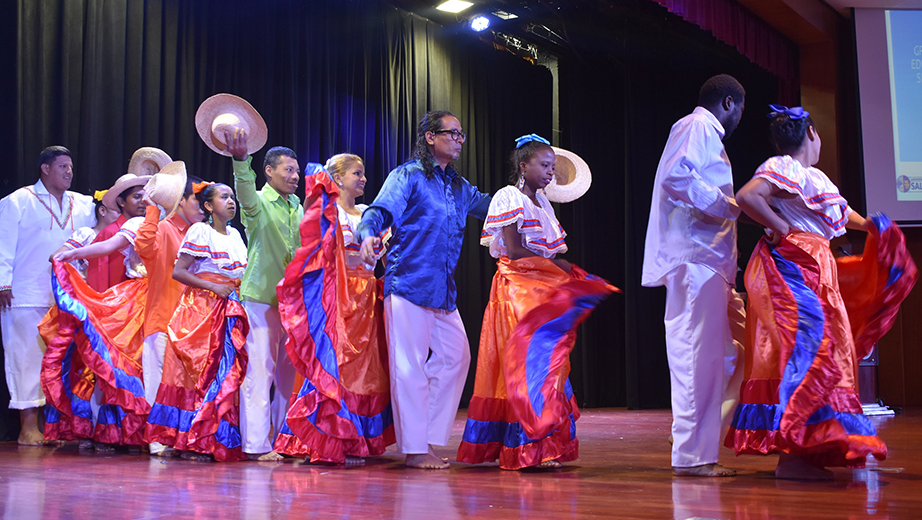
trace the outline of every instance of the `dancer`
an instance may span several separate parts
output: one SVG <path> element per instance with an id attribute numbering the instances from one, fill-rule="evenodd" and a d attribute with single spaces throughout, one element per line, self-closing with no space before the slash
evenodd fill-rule
<path id="1" fill-rule="evenodd" d="M 564 232 L 543 190 L 554 178 L 555 152 L 546 140 L 533 134 L 516 139 L 516 148 L 511 157 L 513 185 L 501 189 L 493 197 L 480 241 L 498 261 L 489 303 L 484 316 L 477 365 L 474 393 L 468 411 L 468 418 L 457 458 L 458 462 L 477 463 L 498 460 L 502 469 L 520 469 L 534 466 L 553 468 L 577 458 L 578 448 L 575 425 L 579 412 L 569 381 L 569 354 L 575 344 L 576 328 L 599 302 L 617 289 L 557 256 L 567 251 Z M 553 321 L 559 325 L 544 331 L 541 327 Z M 530 381 L 532 374 L 541 374 L 537 381 Z"/>
<path id="2" fill-rule="evenodd" d="M 821 480 L 835 477 L 827 466 L 863 467 L 868 454 L 883 460 L 888 451 L 862 410 L 857 389 L 857 366 L 891 326 L 901 303 L 916 282 L 917 272 L 899 229 L 882 214 L 867 220 L 850 208 L 838 189 L 821 170 L 813 167 L 819 159 L 822 140 L 805 109 L 771 105 L 771 137 L 780 155 L 764 161 L 750 181 L 737 193 L 737 201 L 746 213 L 771 231 L 758 243 L 746 270 L 745 281 L 748 294 L 746 368 L 740 401 L 725 443 L 739 453 L 758 454 L 780 453 L 775 476 L 786 479 Z M 870 232 L 862 255 L 836 260 L 829 247 L 829 240 L 844 234 L 846 228 Z"/>
<path id="3" fill-rule="evenodd" d="M 244 347 L 248 328 L 247 317 L 240 303 L 237 288 L 247 266 L 246 248 L 238 231 L 228 223 L 237 213 L 233 190 L 228 185 L 207 183 L 196 185 L 198 199 L 211 224 L 195 223 L 189 229 L 183 241 L 172 275 L 186 287 L 169 325 L 169 336 L 164 357 L 162 381 L 148 419 L 147 435 L 149 440 L 183 451 L 183 457 L 195 460 L 246 461 L 240 442 L 238 392 L 247 367 L 247 353 Z"/>
<path id="4" fill-rule="evenodd" d="M 279 308 L 289 339 L 286 345 L 289 355 L 299 372 L 285 424 L 275 444 L 275 451 L 292 456 L 307 456 L 310 460 L 351 465 L 364 464 L 364 457 L 381 455 L 395 440 L 390 399 L 382 304 L 378 297 L 378 284 L 374 274 L 374 264 L 364 263 L 355 231 L 366 205 L 355 205 L 355 199 L 364 193 L 365 169 L 360 157 L 350 154 L 339 154 L 329 159 L 323 171 L 306 178 L 305 218 L 301 226 L 302 244 L 278 288 Z"/>
<path id="5" fill-rule="evenodd" d="M 0 242 L 0 316 L 5 362 L 5 375 L 11 398 L 9 408 L 19 410 L 21 428 L 18 440 L 20 445 L 42 445 L 46 442 L 38 423 L 38 414 L 45 401 L 40 384 L 41 363 L 45 345 L 37 333 L 37 326 L 53 304 L 49 258 L 78 228 L 93 225 L 93 203 L 91 197 L 68 191 L 74 174 L 70 150 L 61 146 L 49 146 L 39 156 L 40 178 L 34 185 L 21 188 L 0 200 L 0 227 L 3 231 L 3 238 Z"/>
<path id="6" fill-rule="evenodd" d="M 656 173 L 645 245 L 642 284 L 649 287 L 666 285 L 665 339 L 670 372 L 673 421 L 672 467 L 674 475 L 681 476 L 722 477 L 735 475 L 735 471 L 718 465 L 722 421 L 721 412 L 723 401 L 729 398 L 729 381 L 737 365 L 738 353 L 731 334 L 729 313 L 736 297 L 733 291 L 737 271 L 736 220 L 740 211 L 733 197 L 732 171 L 723 143 L 733 132 L 739 123 L 745 103 L 745 91 L 737 80 L 726 74 L 709 78 L 700 89 L 698 105 L 693 112 L 673 125 Z"/>
<path id="7" fill-rule="evenodd" d="M 103 204 L 102 200 L 107 190 L 95 191 L 93 198 L 95 206 L 94 210 L 96 218 L 96 223 L 93 227 L 87 226 L 77 229 L 74 233 L 52 256 L 65 251 L 82 247 L 90 244 L 102 229 L 113 223 L 121 215 L 117 210 L 109 208 Z M 88 267 L 88 260 L 79 259 L 72 262 L 72 264 L 81 276 L 86 280 Z"/>
<path id="8" fill-rule="evenodd" d="M 447 111 L 432 111 L 419 121 L 413 159 L 390 172 L 379 194 L 363 215 L 358 233 L 362 240 L 361 252 L 365 261 L 371 263 L 382 244 L 380 233 L 388 227 L 392 228 L 384 280 L 385 314 L 392 403 L 398 447 L 405 454 L 407 467 L 425 469 L 447 469 L 450 465 L 434 453 L 433 446 L 447 445 L 470 363 L 469 343 L 456 304 L 456 289 L 454 277 L 468 215 L 483 219 L 489 207 L 490 197 L 476 189 L 454 169 L 451 162 L 458 159 L 466 137 L 457 118 Z"/>

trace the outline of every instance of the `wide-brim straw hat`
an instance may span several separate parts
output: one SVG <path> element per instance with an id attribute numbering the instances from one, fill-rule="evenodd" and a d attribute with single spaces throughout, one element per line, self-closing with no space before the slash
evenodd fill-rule
<path id="1" fill-rule="evenodd" d="M 572 202 L 586 193 L 591 185 L 591 172 L 588 165 L 583 159 L 573 152 L 552 146 L 556 156 L 555 177 L 545 188 L 545 194 L 550 201 L 559 203 Z"/>
<path id="2" fill-rule="evenodd" d="M 252 154 L 264 147 L 267 141 L 267 127 L 262 117 L 246 100 L 234 95 L 225 93 L 211 96 L 201 104 L 195 115 L 195 124 L 198 133 L 207 146 L 217 153 L 227 156 L 232 156 L 226 149 L 224 133 L 227 131 L 232 134 L 238 129 L 243 129 L 247 135 L 247 153 Z"/>
<path id="3" fill-rule="evenodd" d="M 167 153 L 160 149 L 153 147 L 142 147 L 135 151 L 130 160 L 127 171 L 139 175 L 153 175 L 159 172 L 168 164 L 172 162 L 171 158 Z"/>
<path id="4" fill-rule="evenodd" d="M 184 193 L 187 181 L 187 170 L 183 161 L 175 161 L 164 166 L 162 170 L 152 176 L 145 186 L 145 192 L 151 200 L 163 208 L 161 212 L 161 220 L 171 217 L 177 210 Z"/>
<path id="5" fill-rule="evenodd" d="M 144 186 L 150 179 L 151 175 L 138 175 L 134 173 L 126 173 L 118 178 L 113 186 L 105 194 L 102 201 L 105 206 L 116 211 L 119 209 L 116 200 L 125 190 L 137 186 Z"/>

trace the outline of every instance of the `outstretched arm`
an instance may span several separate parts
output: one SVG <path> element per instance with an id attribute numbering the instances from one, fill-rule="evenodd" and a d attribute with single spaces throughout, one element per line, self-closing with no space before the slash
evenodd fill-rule
<path id="1" fill-rule="evenodd" d="M 53 259 L 63 262 L 68 262 L 78 259 L 85 259 L 101 257 L 109 255 L 130 245 L 128 238 L 119 233 L 104 241 L 96 243 L 83 247 L 55 254 Z"/>

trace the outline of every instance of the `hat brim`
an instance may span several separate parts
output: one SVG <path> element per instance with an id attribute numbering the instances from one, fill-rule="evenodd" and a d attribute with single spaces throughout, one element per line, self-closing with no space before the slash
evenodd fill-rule
<path id="1" fill-rule="evenodd" d="M 167 153 L 160 149 L 153 147 L 142 147 L 135 151 L 130 160 L 127 171 L 139 175 L 153 175 L 161 171 L 167 165 L 173 161 Z"/>
<path id="2" fill-rule="evenodd" d="M 151 177 L 150 175 L 134 175 L 136 176 L 125 179 L 123 175 L 105 194 L 102 201 L 105 206 L 114 210 L 119 210 L 116 200 L 124 191 L 132 187 L 139 186 L 143 187 Z"/>
<path id="3" fill-rule="evenodd" d="M 591 172 L 588 165 L 583 159 L 573 152 L 556 147 L 552 147 L 556 156 L 555 177 L 545 189 L 545 194 L 550 201 L 558 203 L 572 202 L 585 194 L 591 185 Z M 566 183 L 559 183 L 565 179 Z"/>
<path id="4" fill-rule="evenodd" d="M 182 199 L 187 181 L 187 170 L 183 161 L 174 161 L 163 167 L 161 171 L 152 176 L 145 186 L 146 193 L 149 198 L 164 209 L 166 213 L 161 215 L 160 220 L 165 220 L 175 214 Z"/>
<path id="5" fill-rule="evenodd" d="M 264 147 L 267 141 L 267 127 L 261 115 L 245 100 L 235 95 L 223 93 L 214 95 L 202 102 L 195 115 L 195 123 L 198 134 L 205 144 L 214 151 L 222 155 L 232 156 L 227 150 L 223 135 L 215 135 L 213 131 L 213 125 L 217 117 L 227 114 L 231 114 L 239 120 L 241 125 L 247 132 L 247 153 L 251 155 Z"/>

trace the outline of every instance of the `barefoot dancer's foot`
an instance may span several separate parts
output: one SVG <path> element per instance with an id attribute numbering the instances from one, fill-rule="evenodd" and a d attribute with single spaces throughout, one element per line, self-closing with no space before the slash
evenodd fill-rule
<path id="1" fill-rule="evenodd" d="M 263 454 L 245 454 L 249 460 L 252 460 L 264 462 L 280 462 L 284 461 L 284 457 L 281 455 L 273 451 Z"/>
<path id="2" fill-rule="evenodd" d="M 410 468 L 423 469 L 435 469 L 442 470 L 450 468 L 450 464 L 440 458 L 429 453 L 423 454 L 407 454 L 405 465 Z"/>
<path id="3" fill-rule="evenodd" d="M 17 444 L 25 446 L 43 446 L 48 444 L 38 426 L 38 408 L 30 408 L 28 409 L 20 410 L 20 419 L 21 429 Z"/>
<path id="4" fill-rule="evenodd" d="M 562 464 L 556 460 L 550 460 L 540 463 L 534 467 L 541 468 L 554 469 L 561 468 Z"/>
<path id="5" fill-rule="evenodd" d="M 80 450 L 90 450 L 94 449 L 94 445 L 92 440 L 88 439 L 82 439 L 79 441 L 78 448 Z"/>
<path id="6" fill-rule="evenodd" d="M 823 481 L 834 480 L 834 473 L 827 469 L 815 466 L 804 460 L 802 456 L 782 453 L 779 457 L 779 461 L 775 471 L 776 478 L 791 480 L 800 480 Z"/>
<path id="7" fill-rule="evenodd" d="M 365 465 L 365 460 L 363 457 L 347 456 L 345 458 L 345 466 L 349 467 L 360 466 Z"/>
<path id="8" fill-rule="evenodd" d="M 446 457 L 440 457 L 435 453 L 434 448 L 431 444 L 428 447 L 428 453 L 432 456 L 440 459 L 444 462 L 448 462 L 449 459 Z"/>
<path id="9" fill-rule="evenodd" d="M 690 467 L 673 467 L 673 475 L 678 476 L 705 477 L 727 477 L 736 476 L 736 470 L 724 467 L 716 463 Z"/>

